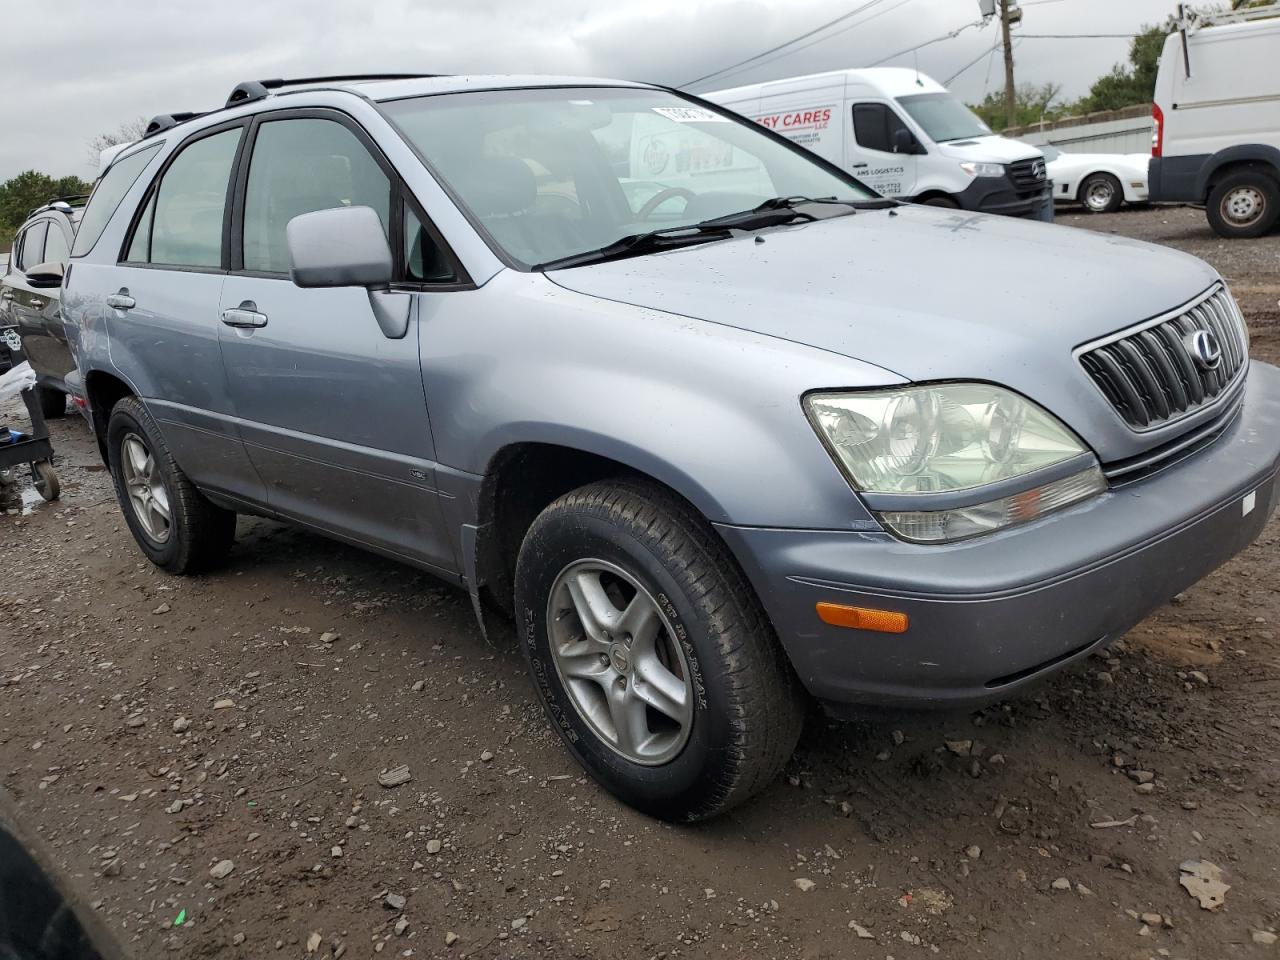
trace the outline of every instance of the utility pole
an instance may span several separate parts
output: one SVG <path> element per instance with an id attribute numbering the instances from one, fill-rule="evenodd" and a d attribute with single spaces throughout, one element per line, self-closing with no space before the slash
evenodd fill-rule
<path id="1" fill-rule="evenodd" d="M 1007 126 L 1013 127 L 1017 125 L 1016 92 L 1014 77 L 1014 66 L 1011 36 L 1011 0 L 1000 0 L 1000 11 L 1005 77 L 1005 95 L 1007 118 Z"/>

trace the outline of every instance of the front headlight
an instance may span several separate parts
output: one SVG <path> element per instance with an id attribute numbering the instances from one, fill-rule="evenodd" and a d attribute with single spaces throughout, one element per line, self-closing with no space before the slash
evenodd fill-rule
<path id="1" fill-rule="evenodd" d="M 960 167 L 968 174 L 975 177 L 1001 177 L 1005 175 L 1005 166 L 998 163 L 965 161 L 960 163 Z"/>
<path id="2" fill-rule="evenodd" d="M 1011 391 L 989 384 L 953 383 L 854 393 L 808 395 L 804 401 L 807 415 L 851 483 L 886 525 L 906 539 L 927 541 L 956 540 L 1030 520 L 1106 489 L 1106 482 L 1092 455 L 1067 427 L 1042 408 Z"/>

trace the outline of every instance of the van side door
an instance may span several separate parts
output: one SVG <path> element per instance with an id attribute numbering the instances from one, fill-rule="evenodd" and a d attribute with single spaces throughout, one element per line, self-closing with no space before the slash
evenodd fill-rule
<path id="1" fill-rule="evenodd" d="M 248 452 L 267 489 L 267 504 L 274 512 L 337 537 L 448 574 L 458 569 L 436 486 L 435 447 L 427 411 L 419 351 L 425 321 L 456 278 L 389 163 L 366 133 L 348 115 L 329 109 L 269 111 L 256 117 L 247 160 L 240 172 L 233 234 L 234 264 L 222 293 L 219 329 L 229 382 Z M 369 291 L 361 287 L 301 288 L 292 283 L 285 226 L 297 215 L 344 206 L 367 206 L 380 215 L 410 312 L 408 335 L 396 340 L 383 334 L 372 309 Z"/>
<path id="2" fill-rule="evenodd" d="M 907 125 L 890 104 L 880 101 L 857 101 L 852 104 L 852 122 L 848 127 L 848 169 L 851 174 L 886 197 L 906 199 L 914 193 L 917 179 L 917 157 L 913 154 L 899 151 L 897 145 L 898 131 L 906 131 L 914 144 L 916 140 Z"/>

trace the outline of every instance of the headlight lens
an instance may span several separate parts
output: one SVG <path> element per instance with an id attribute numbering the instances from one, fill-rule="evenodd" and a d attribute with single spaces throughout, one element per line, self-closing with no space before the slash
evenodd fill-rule
<path id="1" fill-rule="evenodd" d="M 810 394 L 804 401 L 809 418 L 856 490 L 871 495 L 921 496 L 920 509 L 903 510 L 901 502 L 879 513 L 881 520 L 901 535 L 912 540 L 953 540 L 1025 521 L 1106 489 L 1106 482 L 1095 462 L 1084 461 L 1079 472 L 1009 495 L 1007 485 L 999 497 L 983 502 L 980 494 L 958 509 L 930 510 L 927 495 L 977 489 L 1021 477 L 1088 454 L 1087 449 L 1064 424 L 1034 403 L 1006 389 L 989 384 L 955 383 L 843 394 Z"/>
<path id="2" fill-rule="evenodd" d="M 960 163 L 960 167 L 968 174 L 975 177 L 1001 177 L 1005 175 L 1005 168 L 1003 164 L 986 162 L 973 162 L 968 161 Z"/>

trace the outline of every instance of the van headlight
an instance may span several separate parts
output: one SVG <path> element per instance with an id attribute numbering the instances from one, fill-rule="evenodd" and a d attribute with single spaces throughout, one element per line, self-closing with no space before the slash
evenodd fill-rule
<path id="1" fill-rule="evenodd" d="M 953 383 L 851 393 L 815 393 L 804 397 L 805 412 L 838 465 L 882 523 L 906 540 L 952 542 L 1034 519 L 1106 490 L 1107 484 L 1094 456 L 1066 426 L 1038 405 L 1005 388 L 981 383 Z"/>
<path id="2" fill-rule="evenodd" d="M 966 161 L 959 164 L 963 171 L 974 177 L 1002 177 L 1006 174 L 1004 164 L 985 162 L 978 162 Z"/>

